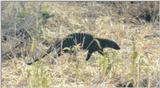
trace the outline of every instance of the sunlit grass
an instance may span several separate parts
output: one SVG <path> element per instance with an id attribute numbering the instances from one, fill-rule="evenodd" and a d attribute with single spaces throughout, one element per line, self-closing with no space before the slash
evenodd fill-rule
<path id="1" fill-rule="evenodd" d="M 27 48 L 31 53 L 24 57 L 18 58 L 14 58 L 10 60 L 3 60 L 2 65 L 2 88 L 19 87 L 37 88 L 60 87 L 60 88 L 67 87 L 72 88 L 81 87 L 96 87 L 103 88 L 107 87 L 109 88 L 117 86 L 122 87 L 131 83 L 137 88 L 142 87 L 160 87 L 160 54 L 159 56 L 160 50 L 159 46 L 160 42 L 160 38 L 155 36 L 154 34 L 159 33 L 159 29 L 155 22 L 146 22 L 142 20 L 138 21 L 131 17 L 130 11 L 139 8 L 132 8 L 134 7 L 128 8 L 132 5 L 126 4 L 116 4 L 117 8 L 123 6 L 123 5 L 128 7 L 124 8 L 120 8 L 125 12 L 119 16 L 116 12 L 117 11 L 113 6 L 105 4 L 100 4 L 96 2 L 85 4 L 62 3 L 50 2 L 39 3 L 33 2 L 24 3 L 24 9 L 22 4 L 16 3 L 16 4 L 7 2 L 9 4 L 4 5 L 2 9 L 3 13 L 2 26 L 2 30 L 13 29 L 20 29 L 19 25 L 27 29 L 36 33 L 41 33 L 38 36 L 31 34 L 33 38 L 30 49 Z M 72 50 L 77 51 L 75 55 L 64 54 L 60 57 L 54 58 L 54 52 L 50 54 L 44 58 L 38 57 L 46 53 L 47 46 L 43 45 L 41 41 L 48 41 L 49 45 L 55 42 L 57 38 L 62 38 L 69 34 L 75 32 L 82 32 L 89 33 L 96 37 L 105 38 L 111 39 L 117 42 L 122 49 L 118 51 L 112 49 L 108 49 L 108 48 L 104 50 L 104 57 L 97 53 L 93 54 L 89 61 L 85 61 L 86 56 L 87 52 L 80 50 L 79 45 L 73 47 Z M 6 43 L 2 43 L 2 49 L 7 51 L 12 49 L 12 43 L 17 41 L 13 40 Z M 26 62 L 34 61 L 32 60 L 36 58 L 41 60 L 31 65 L 26 65 Z M 141 10 L 136 12 L 140 14 L 142 7 Z M 16 53 L 16 50 L 11 51 Z M 148 6 L 142 6 L 143 8 Z M 136 13 L 132 14 L 136 15 Z M 152 37 L 145 37 L 150 36 Z"/>

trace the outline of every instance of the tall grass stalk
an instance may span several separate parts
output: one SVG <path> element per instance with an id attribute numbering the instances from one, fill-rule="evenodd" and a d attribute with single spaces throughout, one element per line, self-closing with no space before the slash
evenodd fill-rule
<path id="1" fill-rule="evenodd" d="M 42 63 L 37 63 L 33 65 L 31 71 L 30 71 L 32 75 L 31 85 L 29 86 L 36 88 L 47 88 L 49 81 L 49 74 L 48 76 L 47 72 L 43 66 Z"/>
<path id="2" fill-rule="evenodd" d="M 134 85 L 136 85 L 137 79 L 137 67 L 136 62 L 138 55 L 138 51 L 137 53 L 136 48 L 135 44 L 136 46 L 134 39 L 133 41 L 133 50 L 131 56 L 131 64 L 129 78 L 130 82 Z"/>

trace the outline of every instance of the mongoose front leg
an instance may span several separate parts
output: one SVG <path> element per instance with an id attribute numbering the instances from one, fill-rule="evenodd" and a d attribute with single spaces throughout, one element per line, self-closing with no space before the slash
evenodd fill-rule
<path id="1" fill-rule="evenodd" d="M 92 52 L 88 52 L 87 55 L 86 61 L 88 61 L 92 54 Z"/>
<path id="2" fill-rule="evenodd" d="M 98 53 L 101 53 L 99 54 L 104 55 L 103 50 L 99 50 Z"/>

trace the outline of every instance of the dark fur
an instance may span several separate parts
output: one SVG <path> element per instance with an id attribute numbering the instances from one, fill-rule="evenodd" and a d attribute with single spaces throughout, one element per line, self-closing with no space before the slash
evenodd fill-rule
<path id="1" fill-rule="evenodd" d="M 81 49 L 86 50 L 88 51 L 87 55 L 86 60 L 90 60 L 89 59 L 92 54 L 93 53 L 97 51 L 98 52 L 103 55 L 103 49 L 109 47 L 107 48 L 112 48 L 117 50 L 121 49 L 120 48 L 115 42 L 111 40 L 98 38 L 94 38 L 92 35 L 84 33 L 75 33 L 71 34 L 67 36 L 65 36 L 67 37 L 61 40 L 57 41 L 56 42 L 56 43 L 50 46 L 51 47 L 47 50 L 47 54 L 43 55 L 42 58 L 46 56 L 48 54 L 55 50 L 58 56 L 62 55 L 62 51 L 66 53 L 72 53 L 75 51 L 66 50 L 62 50 L 67 47 L 71 49 L 74 46 L 78 44 L 80 44 L 81 48 Z M 36 61 L 38 61 L 37 59 Z"/>

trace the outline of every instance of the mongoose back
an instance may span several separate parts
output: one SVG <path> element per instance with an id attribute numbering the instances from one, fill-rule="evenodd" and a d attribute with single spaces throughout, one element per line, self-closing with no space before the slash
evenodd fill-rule
<path id="1" fill-rule="evenodd" d="M 75 51 L 71 51 L 71 48 L 72 48 L 76 45 L 79 44 L 81 48 L 81 49 L 86 50 L 88 51 L 87 55 L 86 60 L 89 60 L 90 56 L 91 58 L 92 53 L 96 52 L 96 51 L 102 55 L 103 55 L 103 49 L 106 48 L 112 48 L 117 50 L 121 49 L 120 48 L 117 43 L 111 40 L 107 39 L 98 38 L 94 38 L 92 35 L 85 33 L 75 33 L 71 34 L 62 39 L 57 41 L 53 44 L 50 47 L 47 51 L 46 54 L 43 55 L 42 58 L 46 56 L 48 54 L 55 50 L 58 56 L 61 56 L 62 54 L 62 50 L 65 53 L 72 53 Z M 70 50 L 66 50 L 63 48 L 69 48 Z M 34 60 L 37 61 L 39 60 Z"/>

